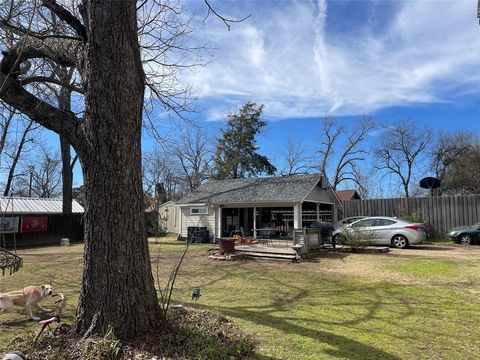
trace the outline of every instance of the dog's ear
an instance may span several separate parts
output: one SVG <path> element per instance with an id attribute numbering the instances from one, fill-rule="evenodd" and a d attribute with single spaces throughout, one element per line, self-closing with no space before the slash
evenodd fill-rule
<path id="1" fill-rule="evenodd" d="M 45 289 L 45 285 L 41 285 L 42 290 L 44 290 Z"/>

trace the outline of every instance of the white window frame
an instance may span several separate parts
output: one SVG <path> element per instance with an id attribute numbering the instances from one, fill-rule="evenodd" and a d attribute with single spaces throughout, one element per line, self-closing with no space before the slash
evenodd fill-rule
<path id="1" fill-rule="evenodd" d="M 190 215 L 208 215 L 208 207 L 204 206 L 202 207 L 191 207 L 190 210 Z M 194 210 L 199 210 L 196 212 L 194 212 Z"/>

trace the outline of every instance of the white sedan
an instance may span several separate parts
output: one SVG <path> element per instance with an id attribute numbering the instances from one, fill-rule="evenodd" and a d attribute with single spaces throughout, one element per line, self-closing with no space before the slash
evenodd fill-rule
<path id="1" fill-rule="evenodd" d="M 413 223 L 408 221 L 390 217 L 366 217 L 346 225 L 334 231 L 333 236 L 337 243 L 342 243 L 353 234 L 365 234 L 365 240 L 372 244 L 379 245 L 390 245 L 397 248 L 404 248 L 412 244 L 417 244 L 425 240 L 426 236 L 424 225 L 420 223 Z"/>

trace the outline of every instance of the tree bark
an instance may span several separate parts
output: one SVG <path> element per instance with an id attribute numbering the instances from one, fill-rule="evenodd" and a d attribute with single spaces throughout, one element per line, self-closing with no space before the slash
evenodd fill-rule
<path id="1" fill-rule="evenodd" d="M 84 217 L 85 227 L 85 248 L 83 282 L 77 312 L 76 331 L 81 334 L 103 334 L 110 324 L 119 338 L 134 338 L 159 328 L 161 314 L 155 290 L 146 236 L 141 171 L 141 145 L 142 111 L 145 82 L 141 61 L 137 33 L 136 2 L 132 0 L 107 1 L 101 0 L 85 0 L 85 26 L 86 42 L 75 40 L 56 39 L 43 46 L 23 46 L 23 52 L 5 51 L 0 67 L 0 98 L 38 123 L 64 137 L 74 148 L 82 164 L 86 202 Z M 85 84 L 85 110 L 83 119 L 78 118 L 73 112 L 57 108 L 35 96 L 23 87 L 18 79 L 17 59 L 23 61 L 33 57 L 48 58 L 62 66 L 76 66 Z"/>
<path id="2" fill-rule="evenodd" d="M 69 216 L 72 212 L 72 201 L 73 195 L 72 191 L 73 179 L 73 169 L 71 165 L 70 143 L 66 137 L 62 135 L 59 135 L 61 153 L 62 169 L 62 213 Z M 60 110 L 67 111 L 71 111 L 71 95 L 72 91 L 66 86 L 62 86 L 58 94 L 58 105 Z M 71 78 L 71 73 L 69 74 L 65 70 L 62 79 L 62 83 L 68 85 Z"/>
<path id="3" fill-rule="evenodd" d="M 151 331 L 160 325 L 160 313 L 152 273 L 145 227 L 141 169 L 141 144 L 142 110 L 144 91 L 144 75 L 141 63 L 137 33 L 135 1 L 113 1 L 91 0 L 87 3 L 89 18 L 86 31 L 89 35 L 87 51 L 85 125 L 85 146 L 88 150 L 88 156 L 81 158 L 86 191 L 85 228 L 85 250 L 83 284 L 77 312 L 76 330 L 80 333 L 104 333 L 108 325 L 112 325 L 116 335 L 122 338 L 133 338 Z"/>
<path id="4" fill-rule="evenodd" d="M 62 212 L 64 215 L 68 215 L 72 213 L 72 201 L 73 195 L 72 193 L 73 177 L 71 165 L 70 144 L 66 138 L 60 135 L 61 156 L 62 162 Z"/>

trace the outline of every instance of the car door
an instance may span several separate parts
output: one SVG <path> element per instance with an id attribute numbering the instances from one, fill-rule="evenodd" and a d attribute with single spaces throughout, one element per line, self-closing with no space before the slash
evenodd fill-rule
<path id="1" fill-rule="evenodd" d="M 472 233 L 474 239 L 474 243 L 476 244 L 480 244 L 480 224 L 476 224 L 476 231 L 475 229 Z"/>
<path id="2" fill-rule="evenodd" d="M 351 225 L 351 228 L 353 232 L 357 233 L 362 233 L 364 237 L 363 240 L 366 241 L 373 243 L 376 243 L 376 238 L 377 236 L 375 232 L 375 228 L 374 224 L 376 219 L 374 218 L 368 218 L 356 222 Z"/>
<path id="3" fill-rule="evenodd" d="M 390 240 L 393 228 L 394 228 L 395 221 L 388 219 L 375 219 L 374 225 L 375 231 L 375 241 L 377 244 L 388 245 L 390 244 Z"/>

